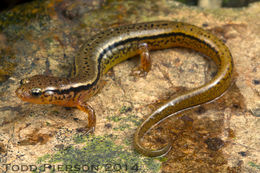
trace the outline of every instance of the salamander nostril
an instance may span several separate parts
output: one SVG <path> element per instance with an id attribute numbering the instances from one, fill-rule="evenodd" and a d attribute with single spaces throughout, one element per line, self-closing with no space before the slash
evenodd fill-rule
<path id="1" fill-rule="evenodd" d="M 23 85 L 29 83 L 29 80 L 27 79 L 23 79 L 20 81 L 20 85 Z"/>

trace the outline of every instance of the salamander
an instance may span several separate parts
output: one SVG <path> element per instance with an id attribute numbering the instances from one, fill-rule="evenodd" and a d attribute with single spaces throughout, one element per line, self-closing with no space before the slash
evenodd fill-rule
<path id="1" fill-rule="evenodd" d="M 69 107 L 75 107 L 87 113 L 88 115 L 88 127 L 90 131 L 94 131 L 96 121 L 96 117 L 94 111 L 87 103 L 88 99 L 97 93 L 103 84 L 102 77 L 108 70 L 117 64 L 129 58 L 139 55 L 141 56 L 140 70 L 145 73 L 149 71 L 151 66 L 150 60 L 149 51 L 177 47 L 181 47 L 191 49 L 201 53 L 211 58 L 215 63 L 218 70 L 216 74 L 210 81 L 199 87 L 183 93 L 160 107 L 151 114 L 138 128 L 134 135 L 134 148 L 143 155 L 152 157 L 161 156 L 167 153 L 171 148 L 172 143 L 170 142 L 163 148 L 156 150 L 149 149 L 144 147 L 141 142 L 144 135 L 154 126 L 169 116 L 178 114 L 186 109 L 208 102 L 222 95 L 230 85 L 233 68 L 233 62 L 231 54 L 227 46 L 219 39 L 211 33 L 196 26 L 187 23 L 168 21 L 154 21 L 156 22 L 141 23 L 126 25 L 108 29 L 100 32 L 86 41 L 75 56 L 75 63 L 72 74 L 70 78 L 38 75 L 20 80 L 20 86 L 16 91 L 17 96 L 24 101 L 40 104 L 54 104 Z"/>

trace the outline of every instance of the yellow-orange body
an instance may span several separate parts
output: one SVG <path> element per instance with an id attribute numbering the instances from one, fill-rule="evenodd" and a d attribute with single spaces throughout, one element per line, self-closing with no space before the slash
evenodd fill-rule
<path id="1" fill-rule="evenodd" d="M 159 156 L 165 154 L 171 148 L 171 144 L 159 150 L 152 150 L 144 148 L 139 141 L 147 131 L 153 126 L 174 113 L 182 111 L 186 109 L 212 100 L 220 96 L 230 85 L 233 68 L 233 61 L 229 50 L 222 41 L 207 31 L 193 25 L 179 22 L 163 21 L 157 21 L 155 22 L 133 24 L 109 29 L 98 34 L 86 41 L 76 56 L 74 71 L 71 78 L 62 78 L 49 76 L 37 75 L 21 81 L 21 86 L 17 89 L 16 93 L 22 100 L 39 104 L 55 104 L 70 107 L 76 107 L 88 113 L 89 127 L 94 130 L 96 120 L 93 110 L 85 102 L 98 91 L 102 85 L 101 78 L 111 67 L 127 59 L 139 54 L 141 55 L 141 68 L 145 71 L 149 71 L 150 67 L 148 55 L 148 51 L 176 47 L 180 47 L 189 48 L 202 53 L 211 58 L 217 65 L 218 71 L 212 80 L 200 87 L 185 93 L 171 100 L 151 114 L 141 125 L 137 130 L 134 137 L 134 147 L 141 153 L 148 156 Z"/>

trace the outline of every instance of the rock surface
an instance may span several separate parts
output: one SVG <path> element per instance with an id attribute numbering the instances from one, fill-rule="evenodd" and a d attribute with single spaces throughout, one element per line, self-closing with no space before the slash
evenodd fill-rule
<path id="1" fill-rule="evenodd" d="M 38 168 L 49 167 L 43 163 L 52 165 L 51 169 L 58 169 L 58 165 L 63 165 L 62 170 L 67 165 L 82 165 L 81 170 L 110 170 L 122 172 L 250 172 L 258 172 L 260 168 L 259 160 L 260 156 L 259 146 L 260 122 L 259 118 L 260 100 L 260 21 L 260 3 L 255 3 L 247 8 L 206 10 L 185 6 L 175 2 L 154 0 L 148 1 L 122 1 L 46 0 L 26 4 L 0 14 L 0 46 L 1 50 L 0 65 L 0 119 L 1 125 L 0 132 L 0 161 L 2 170 L 14 170 L 30 169 L 29 165 L 34 165 Z M 104 77 L 106 84 L 102 90 L 88 102 L 95 109 L 97 117 L 97 126 L 94 135 L 88 136 L 83 135 L 78 131 L 86 121 L 86 114 L 78 110 L 67 110 L 62 107 L 50 105 L 39 105 L 24 103 L 16 97 L 15 90 L 18 86 L 20 79 L 38 74 L 48 73 L 57 76 L 69 76 L 72 66 L 73 58 L 82 43 L 93 34 L 108 27 L 155 20 L 175 20 L 194 24 L 212 32 L 225 41 L 233 56 L 235 68 L 234 83 L 224 96 L 212 102 L 184 113 L 181 118 L 170 117 L 154 129 L 145 137 L 144 144 L 148 147 L 157 147 L 165 143 L 169 134 L 174 139 L 173 148 L 169 154 L 160 159 L 153 159 L 141 156 L 135 152 L 132 146 L 132 136 L 135 130 L 145 117 L 158 107 L 159 102 L 191 88 L 197 87 L 208 81 L 216 69 L 212 63 L 194 51 L 183 49 L 171 49 L 152 52 L 152 69 L 146 77 L 135 77 L 130 75 L 132 69 L 138 65 L 140 59 L 134 58 L 117 65 Z"/>

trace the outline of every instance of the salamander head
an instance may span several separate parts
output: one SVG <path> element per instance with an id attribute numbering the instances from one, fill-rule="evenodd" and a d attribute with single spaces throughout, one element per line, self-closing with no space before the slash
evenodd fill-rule
<path id="1" fill-rule="evenodd" d="M 20 82 L 20 86 L 18 87 L 16 91 L 16 95 L 22 100 L 28 102 L 39 104 L 62 104 L 60 102 L 63 100 L 59 100 L 59 103 L 57 103 L 57 98 L 60 98 L 60 94 L 57 92 L 61 85 L 65 81 L 62 81 L 62 78 L 50 77 L 52 76 L 35 75 L 35 76 L 28 78 L 22 79 Z"/>

